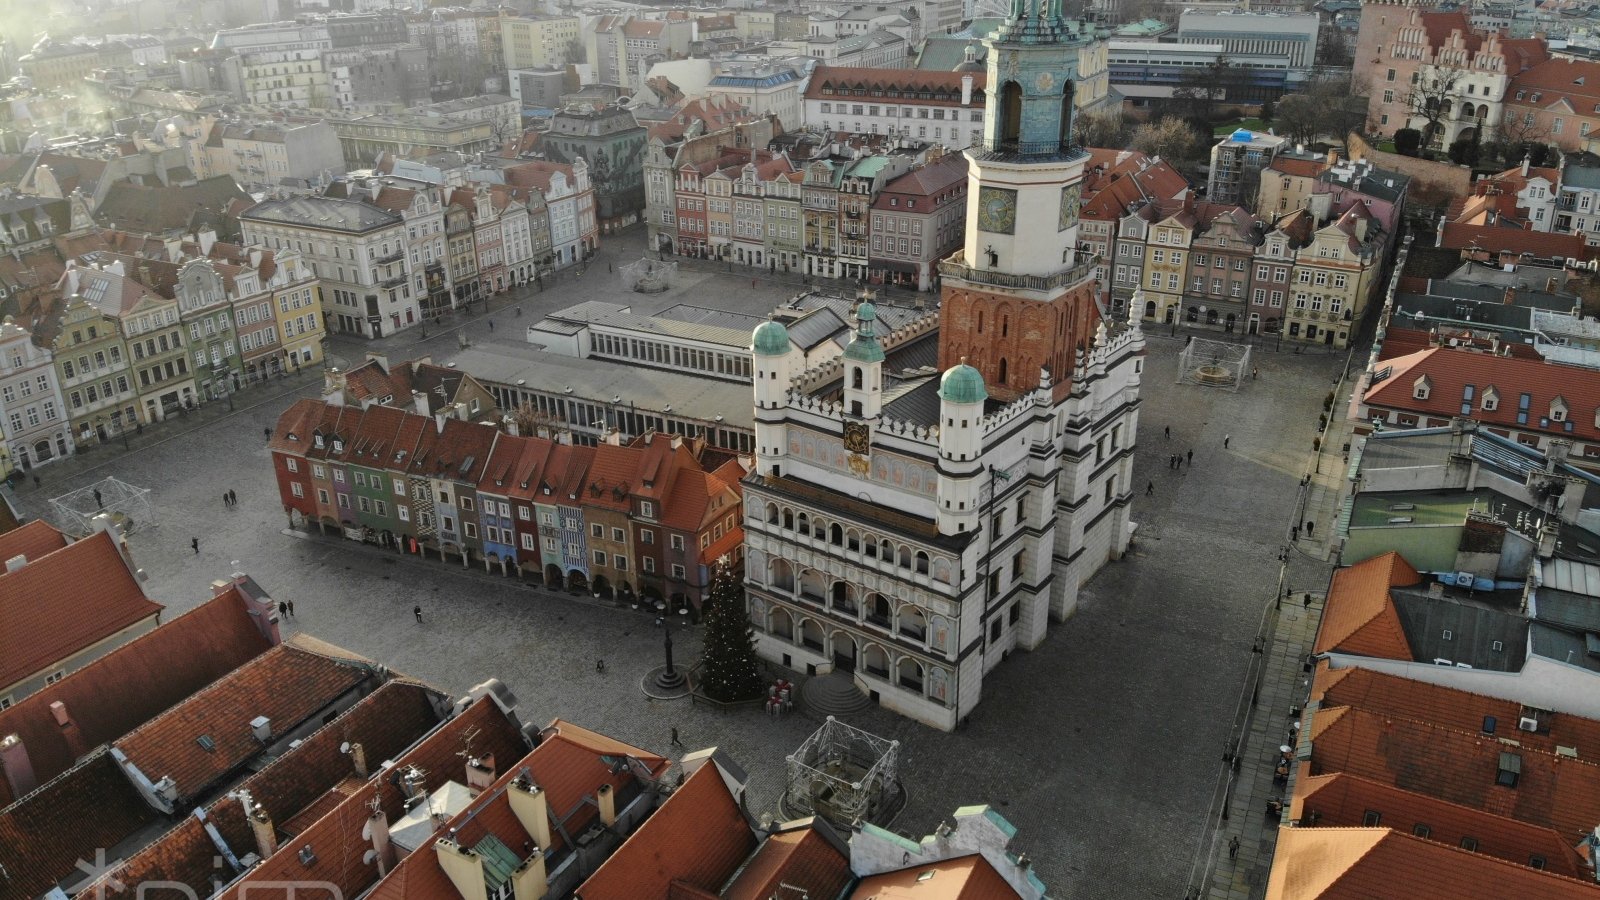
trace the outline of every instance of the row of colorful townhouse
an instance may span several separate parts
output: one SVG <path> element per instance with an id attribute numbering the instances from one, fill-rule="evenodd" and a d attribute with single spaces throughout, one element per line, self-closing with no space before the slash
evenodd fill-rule
<path id="1" fill-rule="evenodd" d="M 724 555 L 736 561 L 742 556 L 741 481 L 746 469 L 735 459 L 707 472 L 693 442 L 660 433 L 645 434 L 629 444 L 572 445 L 515 434 L 515 426 L 470 421 L 449 411 L 428 415 L 393 407 L 357 408 L 306 398 L 282 413 L 270 443 L 276 480 L 291 527 L 312 527 L 408 553 L 437 556 L 467 566 L 480 561 L 488 571 L 608 598 L 662 600 L 699 607 L 715 562 Z"/>

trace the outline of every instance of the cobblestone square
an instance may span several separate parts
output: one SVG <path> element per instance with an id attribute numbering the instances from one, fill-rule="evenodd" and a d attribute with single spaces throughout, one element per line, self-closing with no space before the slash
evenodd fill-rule
<path id="1" fill-rule="evenodd" d="M 1254 635 L 1277 587 L 1279 553 L 1292 523 L 1321 403 L 1346 361 L 1344 356 L 1256 350 L 1260 376 L 1233 393 L 1175 384 L 1175 365 L 1185 334 L 1150 336 L 1135 486 L 1136 545 L 1089 584 L 1077 617 L 1056 626 L 1039 650 L 1015 655 L 985 681 L 986 695 L 965 729 L 946 735 L 872 709 L 851 722 L 899 742 L 909 805 L 895 828 L 920 837 L 961 804 L 991 802 L 1019 828 L 1018 846 L 1029 853 L 1056 898 L 1180 898 L 1208 833 L 1204 832 Z M 661 634 L 645 613 L 521 586 L 496 577 L 351 544 L 286 536 L 262 433 L 293 400 L 320 388 L 311 374 L 238 396 L 238 412 L 209 409 L 141 436 L 130 453 L 113 446 L 39 470 L 42 486 L 21 485 L 15 500 L 28 516 L 45 515 L 49 498 L 110 475 L 151 490 L 157 523 L 129 538 L 151 596 L 169 605 L 167 619 L 208 595 L 207 583 L 237 569 L 251 574 L 275 597 L 295 600 L 297 616 L 286 624 L 457 692 L 491 676 L 505 680 L 532 721 L 563 717 L 663 753 L 675 726 L 688 749 L 720 745 L 752 773 L 751 809 L 772 813 L 782 788 L 785 758 L 818 724 L 800 715 L 774 721 L 758 711 L 723 713 L 682 701 L 649 701 L 638 682 L 662 658 Z M 458 328 L 475 341 L 518 345 L 521 327 L 551 310 L 587 299 L 612 299 L 648 313 L 681 301 L 761 313 L 798 290 L 798 284 L 685 269 L 674 291 L 650 297 L 617 294 L 605 267 L 638 259 L 641 237 L 611 241 L 582 277 L 573 272 L 538 293 L 496 298 L 491 309 L 429 334 L 401 334 L 376 346 L 396 360 L 428 353 L 448 362 Z M 329 352 L 357 361 L 366 347 L 336 338 Z M 692 659 L 697 638 L 685 632 L 678 656 Z M 1172 469 L 1171 455 L 1193 450 L 1193 463 Z M 224 507 L 222 494 L 237 491 L 238 507 Z"/>

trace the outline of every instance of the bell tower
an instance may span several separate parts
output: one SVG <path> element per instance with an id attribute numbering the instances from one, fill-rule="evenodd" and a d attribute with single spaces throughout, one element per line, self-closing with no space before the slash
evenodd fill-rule
<path id="1" fill-rule="evenodd" d="M 1079 53 L 1094 39 L 1089 27 L 1061 16 L 1061 0 L 1013 0 L 1009 17 L 987 39 L 987 83 L 984 139 L 965 150 L 970 163 L 965 245 L 960 255 L 940 264 L 943 288 L 940 367 L 947 370 L 963 357 L 981 373 L 992 394 L 1002 401 L 1036 389 L 1040 368 L 1049 369 L 1057 398 L 1068 394 L 1075 352 L 1092 340 L 1099 313 L 1093 301 L 1095 260 L 1079 249 L 1078 225 L 1086 152 L 1073 143 Z"/>

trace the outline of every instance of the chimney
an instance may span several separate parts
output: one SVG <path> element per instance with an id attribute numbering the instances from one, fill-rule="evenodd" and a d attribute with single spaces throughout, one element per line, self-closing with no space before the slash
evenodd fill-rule
<path id="1" fill-rule="evenodd" d="M 262 249 L 258 247 L 252 247 L 249 251 L 250 268 L 254 269 L 259 269 L 263 255 Z"/>
<path id="2" fill-rule="evenodd" d="M 1529 174 L 1530 164 L 1530 160 L 1529 156 L 1525 155 L 1522 160 L 1520 169 L 1520 173 L 1524 178 Z"/>
<path id="3" fill-rule="evenodd" d="M 267 743 L 272 738 L 271 722 L 269 717 L 262 715 L 251 719 L 249 724 L 252 734 L 256 740 L 262 743 Z"/>
<path id="4" fill-rule="evenodd" d="M 435 841 L 434 845 L 440 866 L 463 900 L 489 900 L 482 858 L 473 850 L 462 847 L 449 836 Z"/>
<path id="5" fill-rule="evenodd" d="M 1330 167 L 1336 166 L 1340 160 L 1340 154 L 1338 150 L 1330 149 L 1327 154 L 1327 165 Z"/>
<path id="6" fill-rule="evenodd" d="M 247 791 L 240 791 L 240 800 L 250 824 L 259 855 L 264 859 L 273 855 L 278 847 L 274 825 L 266 808 L 254 800 Z"/>
<path id="7" fill-rule="evenodd" d="M 8 573 L 17 571 L 26 566 L 27 562 L 26 556 L 20 554 L 11 558 L 6 561 L 6 570 Z"/>
<path id="8" fill-rule="evenodd" d="M 181 259 L 181 254 L 182 238 L 169 238 L 164 241 L 164 249 L 165 257 L 167 261 L 175 262 Z"/>
<path id="9" fill-rule="evenodd" d="M 512 873 L 513 900 L 543 900 L 550 892 L 544 850 L 536 847 L 527 860 Z"/>
<path id="10" fill-rule="evenodd" d="M 37 780 L 24 744 L 18 734 L 10 734 L 0 740 L 0 768 L 4 773 L 14 798 L 19 798 L 33 791 L 37 786 Z"/>
<path id="11" fill-rule="evenodd" d="M 393 849 L 390 842 L 390 829 L 385 814 L 380 806 L 373 810 L 363 830 L 363 836 L 372 843 L 380 878 L 386 874 L 389 866 L 393 864 Z"/>
<path id="12" fill-rule="evenodd" d="M 525 771 L 510 783 L 506 795 L 513 813 L 523 828 L 540 848 L 548 848 L 551 843 L 547 798 L 542 788 L 532 782 Z"/>
<path id="13" fill-rule="evenodd" d="M 608 828 L 616 824 L 615 792 L 610 784 L 601 784 L 597 792 L 597 798 L 601 823 Z"/>
<path id="14" fill-rule="evenodd" d="M 520 436 L 520 428 L 515 417 L 510 415 L 502 416 L 501 422 L 502 430 L 507 434 L 514 437 Z"/>
<path id="15" fill-rule="evenodd" d="M 436 423 L 436 429 L 438 433 L 442 433 L 445 427 L 445 423 L 449 417 L 448 413 L 448 409 L 442 409 L 434 414 L 434 418 Z"/>
<path id="16" fill-rule="evenodd" d="M 974 81 L 972 73 L 968 72 L 963 74 L 961 81 L 962 90 L 961 99 L 962 106 L 967 106 L 971 104 Z"/>
<path id="17" fill-rule="evenodd" d="M 468 759 L 466 767 L 467 786 L 476 791 L 486 790 L 493 785 L 496 778 L 495 762 L 493 754 L 486 754 L 480 757 L 472 757 Z"/>
<path id="18" fill-rule="evenodd" d="M 197 236 L 200 249 L 201 255 L 208 256 L 212 247 L 215 243 L 217 239 L 217 235 L 214 230 L 209 228 L 199 232 Z"/>
<path id="19" fill-rule="evenodd" d="M 354 742 L 349 745 L 352 764 L 354 770 L 357 776 L 364 778 L 369 774 L 363 745 L 358 742 Z"/>
<path id="20" fill-rule="evenodd" d="M 419 415 L 429 415 L 430 413 L 427 396 L 425 393 L 413 390 L 412 393 L 412 401 L 415 412 Z"/>

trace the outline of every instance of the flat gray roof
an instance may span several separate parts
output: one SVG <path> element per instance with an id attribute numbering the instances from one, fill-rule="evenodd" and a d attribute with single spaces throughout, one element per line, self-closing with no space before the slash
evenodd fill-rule
<path id="1" fill-rule="evenodd" d="M 671 415 L 713 421 L 720 415 L 725 426 L 753 430 L 753 397 L 751 384 L 693 376 L 594 359 L 577 358 L 538 350 L 492 346 L 469 348 L 444 361 L 484 382 L 562 395 L 568 386 L 573 399 L 605 404 L 618 395 L 634 409 L 663 413 L 671 405 Z"/>

